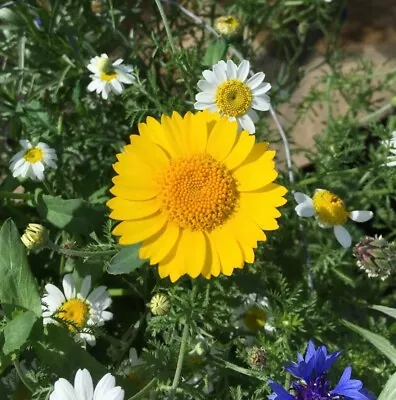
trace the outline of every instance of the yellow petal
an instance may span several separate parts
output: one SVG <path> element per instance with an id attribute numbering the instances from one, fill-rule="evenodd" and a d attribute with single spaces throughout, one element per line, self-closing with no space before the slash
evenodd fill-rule
<path id="1" fill-rule="evenodd" d="M 178 226 L 172 223 L 168 223 L 163 230 L 156 235 L 150 238 L 143 242 L 142 247 L 147 249 L 148 258 L 150 258 L 150 264 L 152 265 L 160 262 L 170 253 L 178 239 L 180 230 Z"/>
<path id="2" fill-rule="evenodd" d="M 159 146 L 165 151 L 167 155 L 170 155 L 170 147 L 165 134 L 164 130 L 162 126 L 158 121 L 151 117 L 147 117 L 146 123 L 142 123 L 138 124 L 138 129 L 140 134 L 143 138 L 151 140 Z"/>
<path id="3" fill-rule="evenodd" d="M 169 155 L 173 158 L 175 158 L 183 156 L 187 150 L 182 145 L 180 142 L 180 134 L 178 126 L 170 117 L 163 115 L 161 118 L 161 124 L 162 124 L 166 140 L 168 144 Z"/>
<path id="4" fill-rule="evenodd" d="M 251 151 L 254 145 L 255 141 L 254 135 L 250 135 L 247 131 L 242 131 L 237 137 L 237 141 L 235 145 L 229 154 L 225 159 L 224 162 L 227 167 L 230 170 L 234 169 L 240 165 L 247 157 Z"/>
<path id="5" fill-rule="evenodd" d="M 136 219 L 143 218 L 153 214 L 159 210 L 159 206 L 158 201 L 156 198 L 150 200 L 142 201 L 133 201 L 127 200 L 117 197 L 116 197 L 109 200 L 106 204 L 109 208 L 113 210 L 110 215 L 110 218 L 117 220 L 121 220 Z"/>
<path id="6" fill-rule="evenodd" d="M 208 139 L 207 124 L 204 118 L 200 114 L 194 115 L 191 113 L 187 113 L 184 119 L 186 124 L 185 130 L 190 132 L 189 136 L 188 134 L 189 147 L 192 152 L 199 153 L 204 152 L 206 148 Z"/>
<path id="7" fill-rule="evenodd" d="M 127 152 L 139 159 L 150 167 L 154 171 L 167 167 L 169 163 L 169 159 L 166 153 L 160 147 L 150 140 L 148 140 L 138 135 L 130 135 L 131 145 L 126 146 L 125 148 Z"/>
<path id="8" fill-rule="evenodd" d="M 129 244 L 139 243 L 155 234 L 166 224 L 167 218 L 165 214 L 161 212 L 149 217 L 137 220 L 123 221 L 112 231 L 115 236 L 121 236 L 119 243 L 124 245 Z"/>
<path id="9" fill-rule="evenodd" d="M 226 230 L 221 227 L 210 232 L 210 236 L 213 242 L 214 248 L 215 248 L 220 260 L 221 268 L 222 273 L 228 276 L 232 274 L 234 268 L 238 267 L 243 265 L 243 259 L 241 250 L 238 244 L 231 234 Z"/>
<path id="10" fill-rule="evenodd" d="M 266 237 L 265 233 L 261 230 L 257 223 L 253 222 L 254 220 L 243 214 L 239 211 L 235 216 L 226 223 L 225 227 L 231 232 L 233 236 L 238 242 L 256 249 L 258 241 L 266 241 Z"/>
<path id="11" fill-rule="evenodd" d="M 191 231 L 187 229 L 184 233 L 185 238 L 186 253 L 187 257 L 185 260 L 186 269 L 187 273 L 190 277 L 195 278 L 201 273 L 204 266 L 207 250 L 204 235 L 201 231 Z"/>
<path id="12" fill-rule="evenodd" d="M 201 274 L 207 279 L 210 279 L 212 275 L 216 277 L 220 274 L 221 267 L 219 258 L 215 248 L 209 235 L 205 233 L 206 247 L 207 245 L 207 252 L 203 269 Z"/>
<path id="13" fill-rule="evenodd" d="M 235 143 L 237 134 L 238 125 L 236 121 L 229 121 L 225 119 L 220 119 L 216 124 L 210 134 L 208 140 L 207 147 L 206 151 L 211 155 L 218 161 L 222 161 L 227 157 Z"/>
<path id="14" fill-rule="evenodd" d="M 253 248 L 244 244 L 240 242 L 239 241 L 239 245 L 242 251 L 245 262 L 251 264 L 254 262 L 255 256 Z M 240 267 L 243 268 L 243 267 L 244 266 Z"/>
<path id="15" fill-rule="evenodd" d="M 136 187 L 126 186 L 122 185 L 118 179 L 120 176 L 113 178 L 113 180 L 116 184 L 109 190 L 113 195 L 127 200 L 136 200 L 134 201 L 143 200 L 147 200 L 155 198 L 158 194 L 160 190 L 159 187 L 142 187 L 134 186 Z"/>

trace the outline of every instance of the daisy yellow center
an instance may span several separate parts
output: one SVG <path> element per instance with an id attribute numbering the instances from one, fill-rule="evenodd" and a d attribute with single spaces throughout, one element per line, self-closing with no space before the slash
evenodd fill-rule
<path id="1" fill-rule="evenodd" d="M 240 23 L 238 19 L 236 17 L 232 16 L 222 16 L 224 17 L 219 17 L 216 22 L 216 26 L 221 33 L 230 33 L 237 30 L 239 27 Z"/>
<path id="2" fill-rule="evenodd" d="M 241 81 L 236 79 L 232 79 L 224 82 L 218 86 L 216 93 L 216 103 L 220 111 L 227 116 L 234 117 L 240 116 L 246 114 L 250 107 L 252 103 L 253 97 L 252 92 L 248 85 Z"/>
<path id="3" fill-rule="evenodd" d="M 74 298 L 63 303 L 57 312 L 57 317 L 65 321 L 67 323 L 69 331 L 73 331 L 76 329 L 80 329 L 84 327 L 88 318 L 90 309 L 88 304 L 84 301 L 80 299 Z"/>
<path id="4" fill-rule="evenodd" d="M 31 148 L 26 151 L 23 157 L 27 162 L 31 163 L 35 163 L 41 161 L 43 158 L 43 152 L 41 148 L 35 147 L 36 148 Z"/>
<path id="5" fill-rule="evenodd" d="M 100 76 L 101 80 L 109 82 L 117 78 L 117 73 L 113 72 L 111 72 L 107 73 L 102 71 L 100 74 Z"/>
<path id="6" fill-rule="evenodd" d="M 266 316 L 264 310 L 258 307 L 254 306 L 254 307 L 249 308 L 245 313 L 243 317 L 244 322 L 248 329 L 253 331 L 257 331 L 258 330 L 264 326 L 266 320 Z"/>
<path id="7" fill-rule="evenodd" d="M 324 190 L 319 190 L 321 191 L 317 191 L 313 197 L 313 205 L 317 216 L 320 221 L 325 224 L 330 226 L 339 225 L 343 225 L 347 220 L 349 214 L 342 199 L 338 196 L 328 191 Z"/>
<path id="8" fill-rule="evenodd" d="M 161 187 L 160 197 L 162 204 L 162 208 L 168 215 L 169 220 L 175 223 L 182 228 L 189 228 L 194 231 L 210 231 L 223 224 L 231 215 L 234 211 L 238 200 L 237 184 L 231 173 L 226 166 L 207 154 L 198 154 L 189 157 L 173 160 L 167 170 L 160 175 L 158 181 Z"/>

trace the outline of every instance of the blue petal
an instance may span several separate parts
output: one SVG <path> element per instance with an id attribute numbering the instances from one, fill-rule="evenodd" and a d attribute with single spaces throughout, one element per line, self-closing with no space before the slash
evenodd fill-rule
<path id="1" fill-rule="evenodd" d="M 344 371 L 338 383 L 334 389 L 330 391 L 330 394 L 335 394 L 344 396 L 353 400 L 370 400 L 365 394 L 361 392 L 363 385 L 361 381 L 353 379 L 350 379 L 351 377 L 352 368 L 349 365 Z"/>
<path id="2" fill-rule="evenodd" d="M 278 383 L 273 381 L 269 381 L 269 385 L 271 389 L 276 393 L 269 395 L 273 397 L 267 397 L 271 400 L 295 400 L 295 397 L 294 397 L 288 393 L 286 389 Z M 274 394 L 275 394 L 275 398 L 274 395 Z"/>

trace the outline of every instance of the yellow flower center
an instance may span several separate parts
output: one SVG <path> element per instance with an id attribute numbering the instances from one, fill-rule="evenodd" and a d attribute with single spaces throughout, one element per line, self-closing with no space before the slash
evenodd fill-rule
<path id="1" fill-rule="evenodd" d="M 233 16 L 221 16 L 223 17 L 219 17 L 216 21 L 216 29 L 222 34 L 227 36 L 237 32 L 239 30 L 240 26 L 240 20 Z"/>
<path id="2" fill-rule="evenodd" d="M 246 114 L 250 107 L 252 103 L 253 96 L 251 90 L 248 85 L 241 81 L 236 79 L 232 79 L 224 82 L 218 86 L 216 93 L 216 103 L 222 113 L 227 116 L 235 117 L 240 116 Z"/>
<path id="3" fill-rule="evenodd" d="M 43 158 L 43 152 L 41 148 L 35 147 L 36 148 L 31 148 L 26 151 L 23 157 L 26 161 L 33 164 L 34 163 L 41 161 Z"/>
<path id="4" fill-rule="evenodd" d="M 90 307 L 84 300 L 73 298 L 63 303 L 57 312 L 56 316 L 66 322 L 69 330 L 72 331 L 83 328 L 85 325 L 88 319 Z"/>
<path id="5" fill-rule="evenodd" d="M 189 157 L 173 160 L 167 170 L 160 175 L 158 181 L 161 187 L 160 197 L 162 204 L 162 209 L 167 212 L 169 220 L 176 223 L 179 227 L 202 231 L 210 231 L 223 224 L 230 216 L 234 212 L 238 199 L 237 183 L 226 166 L 207 154 L 197 154 Z"/>
<path id="6" fill-rule="evenodd" d="M 117 74 L 118 73 L 112 72 L 107 73 L 102 71 L 100 74 L 100 76 L 101 80 L 109 82 L 117 78 Z"/>
<path id="7" fill-rule="evenodd" d="M 256 306 L 253 306 L 246 311 L 243 317 L 244 322 L 248 329 L 253 331 L 257 331 L 258 330 L 264 326 L 266 320 L 266 316 L 264 310 Z"/>
<path id="8" fill-rule="evenodd" d="M 330 226 L 339 225 L 343 225 L 347 220 L 349 214 L 342 199 L 338 196 L 326 190 L 319 190 L 314 194 L 313 199 L 313 205 L 315 209 L 316 214 L 319 220 L 323 223 Z"/>

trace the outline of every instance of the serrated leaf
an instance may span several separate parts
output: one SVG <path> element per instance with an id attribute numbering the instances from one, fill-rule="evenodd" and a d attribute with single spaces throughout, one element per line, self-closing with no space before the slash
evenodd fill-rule
<path id="1" fill-rule="evenodd" d="M 99 211 L 95 209 L 87 202 L 81 199 L 75 199 L 65 200 L 59 197 L 44 195 L 38 195 L 35 201 L 35 206 L 40 215 L 53 225 L 60 229 L 64 229 L 73 233 L 88 234 L 93 231 L 96 227 L 102 224 L 104 215 Z"/>
<path id="2" fill-rule="evenodd" d="M 396 373 L 394 373 L 387 382 L 384 388 L 380 394 L 377 400 L 392 400 L 396 399 Z"/>
<path id="3" fill-rule="evenodd" d="M 3 351 L 6 356 L 22 348 L 29 338 L 33 326 L 37 320 L 37 316 L 31 311 L 27 311 L 22 314 L 17 316 L 9 322 L 7 324 L 4 329 L 4 340 Z"/>
<path id="4" fill-rule="evenodd" d="M 216 39 L 211 42 L 207 48 L 202 61 L 203 65 L 207 66 L 211 66 L 219 61 L 224 58 L 225 55 L 227 50 L 227 45 L 225 40 L 223 39 Z"/>
<path id="5" fill-rule="evenodd" d="M 41 301 L 38 289 L 34 278 L 29 267 L 24 246 L 21 241 L 19 233 L 13 221 L 9 218 L 3 225 L 0 232 L 0 303 L 3 305 L 11 305 L 33 311 L 37 316 L 41 316 Z"/>
<path id="6" fill-rule="evenodd" d="M 366 329 L 360 327 L 354 324 L 344 320 L 344 324 L 349 328 L 359 334 L 364 338 L 372 344 L 382 353 L 394 364 L 396 365 L 396 348 L 390 343 L 388 339 L 385 338 Z"/>
<path id="7" fill-rule="evenodd" d="M 140 244 L 134 244 L 136 245 L 127 246 L 120 250 L 111 260 L 107 270 L 111 274 L 117 275 L 120 274 L 126 274 L 131 272 L 135 270 L 143 265 L 145 261 L 139 258 L 139 254 Z"/>
<path id="8" fill-rule="evenodd" d="M 373 309 L 381 312 L 391 317 L 396 319 L 396 309 L 384 306 L 379 305 L 375 305 L 371 307 Z"/>

